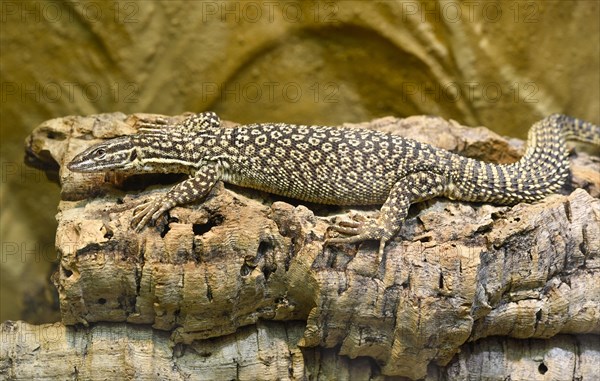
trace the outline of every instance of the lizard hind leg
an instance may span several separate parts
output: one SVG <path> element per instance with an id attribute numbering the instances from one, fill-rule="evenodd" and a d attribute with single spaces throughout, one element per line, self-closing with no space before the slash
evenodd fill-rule
<path id="1" fill-rule="evenodd" d="M 447 177 L 431 172 L 422 171 L 409 174 L 395 183 L 391 190 L 376 219 L 369 219 L 365 222 L 345 221 L 331 227 L 335 231 L 347 236 L 328 238 L 324 244 L 341 244 L 356 243 L 368 240 L 376 240 L 380 241 L 379 250 L 379 260 L 382 258 L 385 245 L 390 239 L 398 233 L 407 215 L 411 204 L 429 199 L 444 194 L 448 183 Z"/>

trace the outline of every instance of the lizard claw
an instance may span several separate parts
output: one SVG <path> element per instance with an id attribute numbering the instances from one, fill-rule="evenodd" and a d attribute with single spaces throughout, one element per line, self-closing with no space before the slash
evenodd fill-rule
<path id="1" fill-rule="evenodd" d="M 326 240 L 326 244 L 335 243 L 354 243 L 361 242 L 365 240 L 381 240 L 384 236 L 384 229 L 378 226 L 377 221 L 373 219 L 371 219 L 364 222 L 349 221 L 341 222 L 336 225 L 334 225 L 330 228 L 335 231 L 350 236 L 348 237 L 339 237 L 329 238 Z"/>
<path id="2" fill-rule="evenodd" d="M 132 226 L 136 232 L 140 232 L 144 227 L 150 223 L 154 224 L 162 214 L 169 210 L 173 206 L 168 203 L 163 201 L 162 198 L 155 199 L 149 200 L 135 207 L 133 211 L 133 216 L 131 222 Z"/>
<path id="3" fill-rule="evenodd" d="M 331 226 L 331 229 L 339 233 L 346 235 L 346 237 L 339 237 L 327 238 L 324 243 L 325 245 L 334 244 L 347 244 L 358 243 L 367 240 L 379 240 L 378 259 L 381 262 L 386 242 L 390 239 L 384 228 L 380 227 L 376 219 L 370 219 L 364 222 L 350 221 L 342 221 L 335 225 Z"/>
<path id="4" fill-rule="evenodd" d="M 355 228 L 360 227 L 363 223 L 363 222 L 351 220 L 343 220 L 339 222 L 338 225 L 334 225 L 334 227 L 348 227 Z"/>
<path id="5" fill-rule="evenodd" d="M 359 228 L 361 227 L 361 222 L 353 221 L 341 221 L 337 224 L 331 226 L 331 229 L 339 233 L 341 233 L 347 235 L 356 235 L 360 234 Z"/>
<path id="6" fill-rule="evenodd" d="M 143 228 L 145 226 L 149 223 L 155 208 L 156 203 L 152 200 L 146 202 L 135 207 L 133 211 L 133 216 L 131 221 L 131 225 L 136 232 L 140 232 Z"/>

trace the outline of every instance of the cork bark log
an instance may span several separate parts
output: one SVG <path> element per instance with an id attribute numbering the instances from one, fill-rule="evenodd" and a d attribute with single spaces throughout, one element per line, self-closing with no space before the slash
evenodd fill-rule
<path id="1" fill-rule="evenodd" d="M 56 243 L 61 259 L 54 281 L 59 291 L 63 324 L 71 328 L 60 326 L 64 337 L 106 326 L 91 323 L 116 323 L 111 338 L 126 344 L 131 332 L 143 332 L 145 339 L 164 349 L 171 366 L 178 361 L 173 351 L 181 350 L 200 364 L 216 359 L 212 366 L 224 366 L 231 345 L 262 364 L 274 373 L 257 370 L 267 378 L 325 377 L 353 368 L 367 379 L 388 376 L 438 379 L 470 374 L 533 379 L 555 375 L 557 380 L 589 375 L 600 361 L 600 185 L 599 158 L 582 153 L 572 154 L 573 179 L 563 192 L 534 204 L 521 204 L 511 207 L 448 201 L 437 199 L 414 206 L 399 236 L 387 246 L 383 261 L 377 262 L 376 243 L 323 247 L 330 223 L 346 216 L 347 209 L 311 205 L 233 186 L 217 186 L 204 202 L 174 208 L 167 217 L 138 234 L 128 227 L 134 205 L 163 192 L 181 177 L 160 175 L 121 176 L 109 174 L 83 175 L 69 172 L 64 165 L 78 152 L 101 139 L 134 132 L 137 118 L 154 116 L 116 114 L 50 120 L 37 128 L 27 140 L 29 162 L 55 174 L 62 188 Z M 483 128 L 469 128 L 435 117 L 387 118 L 356 125 L 396 133 L 486 161 L 513 162 L 524 152 L 523 141 L 505 139 Z M 122 359 L 124 369 L 134 371 L 164 355 L 151 350 L 147 356 Z M 277 337 L 281 345 L 257 345 L 259 336 Z M 374 215 L 378 207 L 353 209 L 359 215 Z M 81 354 L 73 349 L 69 354 L 75 363 Z M 566 370 L 561 367 L 565 360 L 576 365 Z M 12 371 L 20 356 L 13 352 Z M 483 359 L 499 364 L 491 370 Z M 91 344 L 94 337 L 81 336 Z"/>
<path id="2" fill-rule="evenodd" d="M 239 328 L 235 334 L 211 340 L 196 341 L 189 345 L 172 345 L 168 333 L 145 326 L 121 323 L 97 323 L 93 327 L 67 326 L 60 324 L 31 325 L 23 322 L 6 322 L 0 325 L 0 332 L 3 341 L 0 347 L 0 378 L 14 380 L 158 380 L 346 380 L 401 381 L 407 378 L 383 376 L 375 361 L 368 357 L 350 358 L 340 355 L 337 348 L 298 348 L 297 343 L 303 334 L 305 326 L 303 322 L 287 322 L 261 321 L 255 325 Z M 531 339 L 521 340 L 498 336 L 482 339 L 464 346 L 447 367 L 428 366 L 427 380 L 462 381 L 467 379 L 478 380 L 593 380 L 598 368 L 597 335 L 559 335 L 548 339 Z"/>

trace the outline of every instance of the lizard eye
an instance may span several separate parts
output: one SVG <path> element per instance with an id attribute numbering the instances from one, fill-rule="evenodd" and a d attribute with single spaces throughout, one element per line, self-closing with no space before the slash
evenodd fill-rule
<path id="1" fill-rule="evenodd" d="M 101 148 L 99 148 L 94 152 L 94 156 L 98 159 L 102 158 L 104 157 L 106 153 L 105 149 Z"/>

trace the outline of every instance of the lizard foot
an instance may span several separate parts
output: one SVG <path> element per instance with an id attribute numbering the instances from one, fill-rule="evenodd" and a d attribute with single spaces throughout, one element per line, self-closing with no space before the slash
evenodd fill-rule
<path id="1" fill-rule="evenodd" d="M 389 238 L 384 228 L 380 226 L 376 219 L 369 219 L 363 222 L 353 221 L 342 221 L 335 225 L 330 226 L 332 230 L 342 234 L 347 235 L 347 237 L 336 237 L 325 239 L 325 245 L 334 244 L 345 244 L 356 243 L 368 240 L 379 240 L 379 259 L 381 260 L 386 242 Z"/>
<path id="2" fill-rule="evenodd" d="M 162 214 L 171 209 L 173 206 L 161 197 L 155 199 L 151 199 L 135 207 L 133 211 L 133 217 L 131 221 L 131 225 L 136 232 L 140 232 L 144 227 L 150 223 L 154 224 Z"/>

